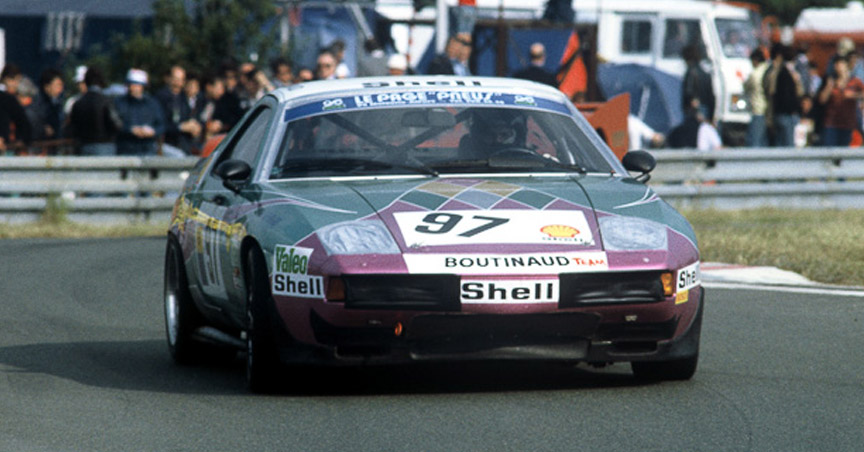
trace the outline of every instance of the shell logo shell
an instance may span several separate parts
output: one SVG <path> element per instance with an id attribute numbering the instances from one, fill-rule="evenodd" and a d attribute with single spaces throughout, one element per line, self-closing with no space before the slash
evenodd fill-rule
<path id="1" fill-rule="evenodd" d="M 579 234 L 579 230 L 571 226 L 557 224 L 553 225 L 548 225 L 541 228 L 540 231 L 550 237 L 555 238 L 572 238 Z"/>

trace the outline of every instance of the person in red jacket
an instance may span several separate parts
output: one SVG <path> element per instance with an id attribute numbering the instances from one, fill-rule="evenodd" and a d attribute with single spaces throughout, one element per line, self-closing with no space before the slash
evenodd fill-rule
<path id="1" fill-rule="evenodd" d="M 844 55 L 836 58 L 833 63 L 833 73 L 826 77 L 823 88 L 819 92 L 819 102 L 824 105 L 824 125 L 822 141 L 825 146 L 849 146 L 853 132 L 857 127 L 856 123 L 858 103 L 864 94 L 864 82 L 851 76 L 848 57 Z"/>

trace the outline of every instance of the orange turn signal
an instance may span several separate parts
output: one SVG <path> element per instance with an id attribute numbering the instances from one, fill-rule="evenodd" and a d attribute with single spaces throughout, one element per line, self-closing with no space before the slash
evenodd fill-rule
<path id="1" fill-rule="evenodd" d="M 345 292 L 345 285 L 343 280 L 338 277 L 332 276 L 328 278 L 327 284 L 326 297 L 328 301 L 344 301 L 346 297 Z"/>
<path id="2" fill-rule="evenodd" d="M 397 322 L 394 328 L 394 335 L 398 337 L 399 336 L 401 336 L 403 332 L 403 326 L 401 322 Z"/>
<path id="3" fill-rule="evenodd" d="M 674 286 L 674 277 L 672 272 L 666 272 L 661 274 L 660 278 L 663 288 L 664 296 L 671 296 L 674 292 L 675 287 Z"/>

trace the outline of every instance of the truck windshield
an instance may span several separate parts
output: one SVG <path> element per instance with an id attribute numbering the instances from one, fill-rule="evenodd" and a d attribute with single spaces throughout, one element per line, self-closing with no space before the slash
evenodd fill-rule
<path id="1" fill-rule="evenodd" d="M 664 58 L 681 58 L 683 49 L 688 46 L 697 46 L 698 54 L 705 56 L 704 43 L 700 29 L 699 20 L 689 19 L 667 19 L 666 21 L 663 51 Z"/>
<path id="2" fill-rule="evenodd" d="M 729 58 L 748 58 L 752 50 L 756 48 L 758 44 L 757 42 L 756 31 L 750 21 L 745 19 L 718 19 L 716 21 L 716 25 L 724 55 Z"/>

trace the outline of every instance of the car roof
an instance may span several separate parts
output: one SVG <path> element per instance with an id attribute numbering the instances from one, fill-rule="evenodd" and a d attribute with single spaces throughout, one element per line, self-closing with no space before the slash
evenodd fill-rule
<path id="1" fill-rule="evenodd" d="M 361 77 L 336 80 L 314 81 L 293 85 L 289 87 L 276 89 L 272 93 L 280 102 L 293 101 L 302 99 L 310 101 L 314 99 L 351 95 L 359 93 L 370 94 L 393 91 L 451 91 L 455 89 L 470 91 L 495 91 L 513 94 L 539 95 L 562 102 L 569 101 L 557 88 L 526 80 L 498 77 L 437 76 L 407 76 Z"/>

